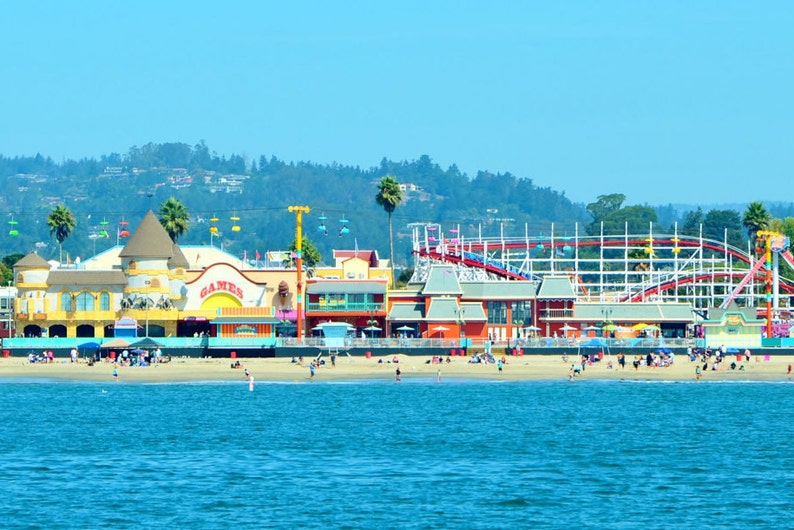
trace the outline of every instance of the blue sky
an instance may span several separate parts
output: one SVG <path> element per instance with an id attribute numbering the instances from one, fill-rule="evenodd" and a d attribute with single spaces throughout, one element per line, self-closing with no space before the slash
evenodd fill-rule
<path id="1" fill-rule="evenodd" d="M 477 171 L 506 172 L 564 192 L 575 201 L 590 202 L 603 193 L 626 193 L 629 203 L 744 203 L 754 200 L 793 200 L 788 185 L 794 163 L 792 96 L 794 92 L 794 2 L 674 1 L 493 1 L 309 2 L 11 1 L 0 3 L 0 153 L 7 156 L 41 153 L 56 159 L 94 157 L 150 142 L 205 142 L 219 154 L 274 155 L 283 160 L 377 166 L 382 158 L 412 161 L 425 153 L 444 168 L 454 163 L 472 178 Z"/>

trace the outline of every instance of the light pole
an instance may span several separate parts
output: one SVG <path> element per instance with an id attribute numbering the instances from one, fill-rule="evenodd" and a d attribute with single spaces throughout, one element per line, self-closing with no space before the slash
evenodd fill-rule
<path id="1" fill-rule="evenodd" d="M 457 318 L 456 323 L 458 326 L 459 334 L 459 338 L 461 339 L 466 336 L 462 326 L 465 326 L 465 308 L 461 307 L 458 307 L 454 310 L 457 314 Z"/>
<path id="2" fill-rule="evenodd" d="M 11 334 L 12 322 L 12 313 L 14 308 L 13 305 L 14 299 L 11 295 L 11 289 L 12 281 L 10 280 L 8 281 L 7 302 L 8 320 L 7 325 L 7 333 L 9 340 L 12 336 Z"/>
<path id="3" fill-rule="evenodd" d="M 151 283 L 150 279 L 145 281 L 146 289 L 146 297 L 145 301 L 146 319 L 145 335 L 148 339 L 149 335 L 149 309 L 150 301 L 149 294 L 148 290 Z"/>
<path id="4" fill-rule="evenodd" d="M 309 206 L 289 206 L 288 211 L 296 214 L 296 240 L 295 244 L 296 252 L 297 283 L 296 288 L 296 316 L 297 320 L 296 325 L 296 334 L 299 339 L 303 337 L 303 320 L 302 280 L 302 214 L 311 212 Z"/>
<path id="5" fill-rule="evenodd" d="M 610 337 L 610 330 L 604 330 L 604 326 L 605 327 L 612 324 L 610 317 L 612 313 L 612 308 L 602 308 L 601 311 L 603 317 L 602 332 L 602 336 Z M 606 331 L 606 335 L 603 333 Z"/>

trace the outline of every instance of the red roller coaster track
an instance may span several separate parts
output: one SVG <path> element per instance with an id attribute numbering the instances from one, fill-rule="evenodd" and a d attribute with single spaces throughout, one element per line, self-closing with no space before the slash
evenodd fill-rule
<path id="1" fill-rule="evenodd" d="M 527 281 L 527 276 L 506 269 L 493 262 L 484 262 L 468 258 L 460 254 L 440 252 L 437 245 L 429 248 L 421 247 L 415 252 L 422 256 L 435 260 L 461 264 L 468 267 L 484 269 L 493 274 L 512 279 Z M 711 272 L 684 276 L 680 278 L 666 281 L 621 299 L 621 301 L 637 302 L 647 297 L 685 285 L 711 279 L 727 278 L 742 279 L 748 276 L 748 272 Z M 750 257 L 737 249 L 708 240 L 663 237 L 653 239 L 653 244 L 660 246 L 667 245 L 673 248 L 701 248 L 725 254 L 745 263 L 750 263 Z M 599 240 L 571 241 L 569 237 L 559 241 L 543 241 L 551 250 L 574 246 L 581 247 L 611 247 L 648 246 L 648 239 L 619 239 L 615 238 Z M 528 248 L 527 241 L 468 241 L 459 247 L 469 253 L 484 252 L 488 249 L 495 250 L 522 250 Z M 781 281 L 779 285 L 782 291 L 788 294 L 794 294 L 794 286 L 788 281 Z M 794 256 L 787 250 L 779 254 L 794 269 Z M 763 282 L 763 273 L 757 272 L 753 276 Z"/>

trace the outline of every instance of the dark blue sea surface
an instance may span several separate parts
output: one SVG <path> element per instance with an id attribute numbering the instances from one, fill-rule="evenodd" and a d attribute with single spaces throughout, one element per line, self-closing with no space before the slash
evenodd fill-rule
<path id="1" fill-rule="evenodd" d="M 222 528 L 235 527 L 258 528 L 790 528 L 794 526 L 794 429 L 791 412 L 793 385 L 786 383 L 674 383 L 609 381 L 545 382 L 443 381 L 408 379 L 400 383 L 377 381 L 321 383 L 259 383 L 251 393 L 245 383 L 149 384 L 0 381 L 0 458 L 0 514 L 3 528 Z"/>

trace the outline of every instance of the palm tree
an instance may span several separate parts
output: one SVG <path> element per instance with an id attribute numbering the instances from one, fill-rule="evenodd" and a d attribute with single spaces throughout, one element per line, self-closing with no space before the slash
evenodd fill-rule
<path id="1" fill-rule="evenodd" d="M 313 242 L 304 235 L 303 234 L 301 241 L 302 253 L 301 251 L 302 263 L 307 269 L 312 268 L 319 264 L 322 260 L 321 254 Z M 288 248 L 289 254 L 282 259 L 282 264 L 286 267 L 297 267 L 297 262 L 295 257 L 294 257 L 297 250 L 297 237 Z"/>
<path id="2" fill-rule="evenodd" d="M 754 243 L 759 231 L 768 229 L 772 220 L 772 216 L 767 211 L 761 202 L 756 201 L 749 204 L 747 209 L 744 214 L 742 221 L 743 225 L 747 230 L 750 240 Z"/>
<path id="3" fill-rule="evenodd" d="M 178 238 L 188 230 L 189 217 L 189 213 L 187 209 L 181 201 L 172 197 L 160 205 L 160 216 L 159 221 L 174 243 L 178 242 Z"/>
<path id="4" fill-rule="evenodd" d="M 393 241 L 392 214 L 398 205 L 402 202 L 403 194 L 398 181 L 392 175 L 386 175 L 380 179 L 378 187 L 378 193 L 376 196 L 376 203 L 382 207 L 388 213 L 388 222 L 391 272 L 392 281 L 394 281 L 394 254 Z"/>
<path id="5" fill-rule="evenodd" d="M 62 262 L 62 244 L 69 236 L 76 226 L 76 220 L 72 212 L 65 205 L 59 205 L 54 208 L 47 217 L 47 223 L 50 229 L 50 234 L 54 235 L 59 244 L 59 262 Z"/>

